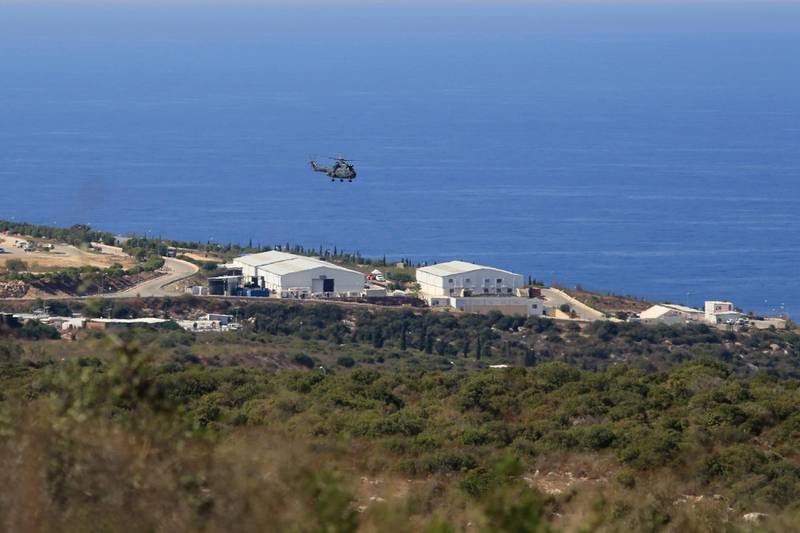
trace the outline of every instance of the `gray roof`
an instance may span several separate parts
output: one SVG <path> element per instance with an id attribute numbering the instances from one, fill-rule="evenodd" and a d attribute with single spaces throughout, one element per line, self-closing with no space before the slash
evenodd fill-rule
<path id="1" fill-rule="evenodd" d="M 452 261 L 418 268 L 417 270 L 437 276 L 444 276 L 461 274 L 483 269 L 493 270 L 499 272 L 510 275 L 519 276 L 521 275 L 509 271 L 493 267 L 480 265 L 462 261 Z"/>
<path id="2" fill-rule="evenodd" d="M 270 251 L 243 256 L 234 260 L 238 263 L 261 269 L 279 275 L 316 269 L 324 267 L 350 273 L 363 275 L 363 273 L 345 268 L 323 260 L 315 258 L 297 255 L 276 251 Z"/>

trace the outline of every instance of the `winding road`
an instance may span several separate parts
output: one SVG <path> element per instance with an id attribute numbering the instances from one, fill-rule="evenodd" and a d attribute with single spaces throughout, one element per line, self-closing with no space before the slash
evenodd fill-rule
<path id="1" fill-rule="evenodd" d="M 176 287 L 176 283 L 185 279 L 193 275 L 198 272 L 199 268 L 195 265 L 189 262 L 173 258 L 165 258 L 165 263 L 161 271 L 167 271 L 166 275 L 147 281 L 120 292 L 108 293 L 100 296 L 108 298 L 156 297 L 175 296 L 182 294 Z"/>
<path id="2" fill-rule="evenodd" d="M 542 290 L 542 294 L 547 300 L 546 307 L 556 310 L 563 304 L 569 305 L 575 312 L 578 321 L 588 321 L 590 322 L 605 319 L 604 313 L 594 309 L 572 297 L 560 290 L 555 288 L 546 288 Z"/>

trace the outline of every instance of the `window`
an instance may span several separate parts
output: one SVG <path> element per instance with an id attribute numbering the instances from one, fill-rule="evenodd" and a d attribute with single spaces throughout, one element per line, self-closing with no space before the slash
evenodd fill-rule
<path id="1" fill-rule="evenodd" d="M 488 289 L 484 288 L 483 291 L 484 294 L 487 294 L 488 293 Z"/>
<path id="2" fill-rule="evenodd" d="M 452 288 L 450 288 L 449 291 L 450 294 L 453 294 L 454 293 L 454 289 Z"/>
<path id="3" fill-rule="evenodd" d="M 497 284 L 501 284 L 503 280 L 501 279 L 503 278 L 497 278 L 496 281 Z"/>
<path id="4" fill-rule="evenodd" d="M 471 281 L 471 279 L 470 278 L 466 278 L 465 280 L 465 284 L 469 284 Z"/>
<path id="5" fill-rule="evenodd" d="M 454 282 L 452 278 L 451 277 L 448 281 L 449 284 L 453 284 L 453 282 Z"/>
<path id="6" fill-rule="evenodd" d="M 507 293 L 511 293 L 512 291 L 512 289 L 511 288 L 507 288 L 506 291 Z"/>

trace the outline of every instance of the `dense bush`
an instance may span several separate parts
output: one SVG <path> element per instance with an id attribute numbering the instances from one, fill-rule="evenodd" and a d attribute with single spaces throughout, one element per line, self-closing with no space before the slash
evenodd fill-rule
<path id="1" fill-rule="evenodd" d="M 270 372 L 239 367 L 217 368 L 171 361 L 155 365 L 132 349 L 133 345 L 187 347 L 194 341 L 192 333 L 170 332 L 129 332 L 119 337 L 123 344 L 107 357 L 84 357 L 40 366 L 20 363 L 21 347 L 8 339 L 0 343 L 0 432 L 7 475 L 15 475 L 29 420 L 40 422 L 36 460 L 54 469 L 39 497 L 55 497 L 77 517 L 108 513 L 117 497 L 133 497 L 143 482 L 149 509 L 140 509 L 136 519 L 157 523 L 167 511 L 164 502 L 184 519 L 216 524 L 235 506 L 233 496 L 255 506 L 236 515 L 242 520 L 270 520 L 257 512 L 260 495 L 299 502 L 301 515 L 274 508 L 274 524 L 334 524 L 345 529 L 372 523 L 375 529 L 393 529 L 386 515 L 353 514 L 355 496 L 342 476 L 382 476 L 414 484 L 431 483 L 428 505 L 416 505 L 422 488 L 412 490 L 405 509 L 432 522 L 442 519 L 431 510 L 467 509 L 492 530 L 545 530 L 551 514 L 579 506 L 593 517 L 587 491 L 543 498 L 529 488 L 541 462 L 582 463 L 587 455 L 613 483 L 595 488 L 614 502 L 609 512 L 586 524 L 586 529 L 657 529 L 687 519 L 673 503 L 687 484 L 709 494 L 724 494 L 726 506 L 766 510 L 783 517 L 800 495 L 798 383 L 769 377 L 735 378 L 731 366 L 709 361 L 682 364 L 660 374 L 620 365 L 598 373 L 561 362 L 540 363 L 532 368 L 492 369 L 474 372 L 385 371 L 367 367 Z M 252 475 L 251 464 L 264 454 L 274 459 L 258 466 L 270 475 Z M 299 441 L 308 455 L 274 457 L 275 449 L 299 450 Z M 300 353 L 294 362 L 315 367 L 313 357 Z M 109 500 L 89 498 L 99 487 L 109 494 Z M 0 491 L 0 498 L 11 501 L 13 492 Z M 314 312 L 324 324 L 327 309 Z M 639 498 L 636 493 L 651 491 L 653 498 Z M 11 410 L 27 416 L 2 417 Z M 260 485 L 274 477 L 281 479 L 277 484 Z M 670 479 L 670 494 L 659 479 Z"/>

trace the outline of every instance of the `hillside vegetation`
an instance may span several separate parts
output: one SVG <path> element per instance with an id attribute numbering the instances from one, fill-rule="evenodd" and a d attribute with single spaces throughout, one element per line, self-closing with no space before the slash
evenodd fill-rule
<path id="1" fill-rule="evenodd" d="M 637 325 L 598 323 L 583 329 L 537 319 L 339 307 L 330 305 L 240 304 L 219 301 L 213 304 L 238 315 L 246 326 L 244 332 L 197 335 L 178 330 L 136 329 L 109 336 L 93 331 L 66 343 L 48 326 L 0 327 L 0 478 L 0 519 L 7 530 L 223 531 L 235 523 L 237 531 L 621 531 L 789 530 L 800 518 L 800 389 L 796 380 L 800 343 L 795 332 L 728 333 L 706 328 L 645 328 Z M 191 314 L 199 299 L 114 302 L 113 315 Z M 90 314 L 97 311 L 91 301 L 69 304 Z"/>

